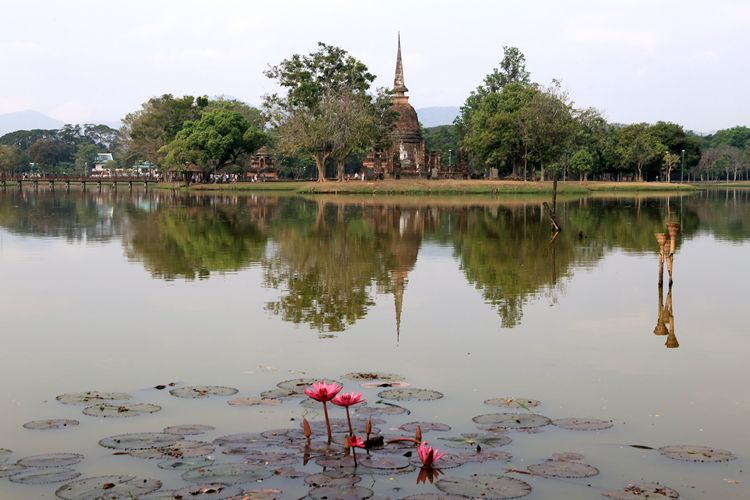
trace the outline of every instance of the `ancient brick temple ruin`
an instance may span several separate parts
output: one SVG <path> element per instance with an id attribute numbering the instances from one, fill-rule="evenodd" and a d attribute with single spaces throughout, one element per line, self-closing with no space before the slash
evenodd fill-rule
<path id="1" fill-rule="evenodd" d="M 418 176 L 427 177 L 437 173 L 440 169 L 441 156 L 439 151 L 427 151 L 422 136 L 416 111 L 409 103 L 408 90 L 404 82 L 400 38 L 399 34 L 392 103 L 392 109 L 398 113 L 398 118 L 392 134 L 392 145 L 387 150 L 370 152 L 363 161 L 363 167 L 368 177 L 377 178 L 399 178 L 403 176 L 413 177 Z"/>

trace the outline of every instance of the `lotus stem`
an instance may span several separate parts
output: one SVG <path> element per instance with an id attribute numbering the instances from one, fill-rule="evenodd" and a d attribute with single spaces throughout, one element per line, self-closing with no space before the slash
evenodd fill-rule
<path id="1" fill-rule="evenodd" d="M 353 436 L 353 429 L 350 417 L 349 406 L 345 407 L 350 436 Z"/>
<path id="2" fill-rule="evenodd" d="M 327 405 L 325 401 L 323 401 L 324 413 L 327 431 L 328 442 L 329 446 L 332 442 L 332 434 L 329 419 L 327 408 Z"/>

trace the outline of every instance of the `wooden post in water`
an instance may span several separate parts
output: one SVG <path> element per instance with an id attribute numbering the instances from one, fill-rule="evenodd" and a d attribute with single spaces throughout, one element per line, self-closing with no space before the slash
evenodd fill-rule
<path id="1" fill-rule="evenodd" d="M 551 209 L 547 202 L 543 202 L 543 206 L 551 222 L 553 231 L 556 233 L 561 231 L 562 229 L 556 218 L 556 208 L 557 186 L 557 179 L 555 174 L 553 182 L 552 205 Z"/>
<path id="2" fill-rule="evenodd" d="M 659 247 L 659 256 L 658 279 L 658 285 L 660 288 L 663 287 L 663 275 L 665 256 L 665 251 L 668 235 L 665 233 L 656 233 L 655 235 L 657 243 Z"/>

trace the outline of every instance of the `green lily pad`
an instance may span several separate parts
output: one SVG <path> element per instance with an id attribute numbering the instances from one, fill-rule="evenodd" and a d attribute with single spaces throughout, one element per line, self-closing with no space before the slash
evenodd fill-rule
<path id="1" fill-rule="evenodd" d="M 177 470 L 181 471 L 194 469 L 211 465 L 215 462 L 215 460 L 204 456 L 196 457 L 166 460 L 158 463 L 157 465 L 160 469 L 171 470 Z"/>
<path id="2" fill-rule="evenodd" d="M 361 383 L 361 387 L 368 389 L 387 388 L 405 388 L 412 385 L 404 381 L 375 381 L 373 382 L 365 382 Z"/>
<path id="3" fill-rule="evenodd" d="M 79 477 L 81 473 L 73 469 L 63 468 L 35 469 L 26 470 L 14 475 L 10 476 L 10 481 L 21 484 L 33 485 L 46 484 L 69 481 Z"/>
<path id="4" fill-rule="evenodd" d="M 202 398 L 213 396 L 230 396 L 235 394 L 239 391 L 235 388 L 220 386 L 187 386 L 170 390 L 169 392 L 172 396 L 191 399 Z"/>
<path id="5" fill-rule="evenodd" d="M 467 448 L 476 449 L 477 445 L 481 447 L 500 447 L 511 443 L 512 439 L 506 435 L 494 433 L 485 433 L 481 434 L 473 433 L 466 433 L 459 436 L 445 437 L 440 437 L 439 440 L 448 446 L 456 448 Z"/>
<path id="6" fill-rule="evenodd" d="M 140 415 L 154 413 L 160 411 L 161 407 L 155 404 L 135 403 L 125 403 L 121 404 L 105 403 L 98 404 L 86 407 L 83 411 L 85 415 L 104 418 L 113 417 L 132 417 Z"/>
<path id="7" fill-rule="evenodd" d="M 121 450 L 133 450 L 153 448 L 162 448 L 173 444 L 183 439 L 182 436 L 174 434 L 153 432 L 147 432 L 143 433 L 132 433 L 122 434 L 104 438 L 98 442 L 103 447 Z"/>
<path id="8" fill-rule="evenodd" d="M 399 401 L 408 401 L 412 400 L 419 401 L 427 401 L 440 399 L 444 397 L 444 395 L 437 391 L 427 389 L 411 388 L 395 388 L 391 389 L 387 389 L 378 393 L 378 397 L 383 399 Z"/>
<path id="9" fill-rule="evenodd" d="M 664 486 L 657 482 L 635 482 L 629 484 L 621 490 L 606 491 L 603 496 L 618 500 L 665 499 L 670 500 L 675 500 L 680 497 L 679 493 L 674 489 Z"/>
<path id="10" fill-rule="evenodd" d="M 245 456 L 243 460 L 245 464 L 269 466 L 292 465 L 300 461 L 298 453 L 268 451 L 253 451 Z"/>
<path id="11" fill-rule="evenodd" d="M 283 494 L 282 490 L 274 488 L 263 488 L 261 489 L 255 489 L 245 490 L 241 498 L 243 500 L 277 500 L 275 499 L 283 498 Z"/>
<path id="12" fill-rule="evenodd" d="M 568 478 L 580 478 L 591 477 L 599 474 L 599 470 L 593 466 L 577 462 L 556 460 L 550 460 L 544 463 L 529 465 L 528 470 L 534 474 L 547 477 Z"/>
<path id="13" fill-rule="evenodd" d="M 540 406 L 540 401 L 532 399 L 524 398 L 494 398 L 483 401 L 485 405 L 498 406 L 512 408 L 518 408 L 527 409 L 534 407 Z"/>
<path id="14" fill-rule="evenodd" d="M 44 420 L 39 420 L 27 422 L 23 424 L 24 428 L 32 430 L 44 430 L 59 429 L 79 425 L 79 421 L 74 419 L 46 419 Z"/>
<path id="15" fill-rule="evenodd" d="M 224 447 L 267 447 L 268 439 L 259 433 L 239 433 L 237 434 L 233 434 L 221 436 L 217 438 L 213 441 L 213 444 Z"/>
<path id="16" fill-rule="evenodd" d="M 419 422 L 409 422 L 398 427 L 405 432 L 415 432 L 418 425 L 423 432 L 432 431 L 438 431 L 443 432 L 450 431 L 451 427 L 446 424 L 435 422 L 417 421 Z"/>
<path id="17" fill-rule="evenodd" d="M 519 498 L 530 494 L 532 489 L 528 483 L 517 479 L 505 476 L 485 475 L 474 475 L 468 478 L 460 477 L 445 477 L 436 482 L 436 487 L 443 492 L 454 495 L 461 495 L 472 498 L 482 498 L 505 499 Z"/>
<path id="18" fill-rule="evenodd" d="M 147 479 L 129 475 L 107 475 L 81 479 L 65 484 L 56 490 L 55 495 L 59 498 L 66 500 L 101 500 L 135 498 L 158 490 L 162 485 L 161 481 L 154 479 Z"/>
<path id="19" fill-rule="evenodd" d="M 305 395 L 305 389 L 310 388 L 313 384 L 324 379 L 306 378 L 298 378 L 283 381 L 278 383 L 277 386 L 279 388 L 294 392 L 301 395 Z M 327 383 L 331 383 L 329 382 L 326 380 Z"/>
<path id="20" fill-rule="evenodd" d="M 331 486 L 315 488 L 310 489 L 308 493 L 309 498 L 316 500 L 355 500 L 366 499 L 371 497 L 375 494 L 371 489 L 359 486 L 348 486 L 343 485 L 339 486 Z"/>
<path id="21" fill-rule="evenodd" d="M 363 477 L 356 475 L 347 473 L 334 469 L 322 472 L 308 475 L 304 480 L 307 485 L 314 488 L 318 487 L 337 486 L 352 486 L 361 481 Z"/>
<path id="22" fill-rule="evenodd" d="M 273 470 L 267 467 L 247 464 L 235 463 L 226 463 L 224 464 L 216 464 L 186 471 L 181 476 L 183 480 L 199 484 L 208 483 L 238 484 L 247 483 L 254 483 L 273 476 Z"/>
<path id="23" fill-rule="evenodd" d="M 84 392 L 63 394 L 56 397 L 57 401 L 66 404 L 79 404 L 84 403 L 91 404 L 102 403 L 117 400 L 128 400 L 132 398 L 129 394 L 120 392 L 94 391 L 88 391 Z"/>
<path id="24" fill-rule="evenodd" d="M 581 431 L 596 431 L 610 428 L 615 424 L 611 421 L 587 418 L 565 418 L 563 419 L 557 419 L 551 422 L 552 424 L 563 429 Z"/>
<path id="25" fill-rule="evenodd" d="M 354 412 L 361 416 L 390 416 L 402 414 L 410 412 L 406 408 L 396 405 L 379 405 L 377 406 L 358 406 Z"/>
<path id="26" fill-rule="evenodd" d="M 686 445 L 672 445 L 659 448 L 658 451 L 663 455 L 672 459 L 693 462 L 722 462 L 734 460 L 737 457 L 731 452 L 726 450 L 704 446 Z"/>
<path id="27" fill-rule="evenodd" d="M 358 465 L 366 469 L 375 469 L 392 471 L 409 467 L 411 463 L 409 459 L 400 455 L 394 455 L 379 454 L 375 455 L 368 455 L 358 457 Z"/>
<path id="28" fill-rule="evenodd" d="M 404 377 L 396 374 L 384 372 L 351 372 L 344 375 L 343 378 L 356 381 L 397 381 L 404 380 Z"/>
<path id="29" fill-rule="evenodd" d="M 197 424 L 186 424 L 184 425 L 176 425 L 167 427 L 163 429 L 163 432 L 171 434 L 186 435 L 198 435 L 215 430 L 215 427 L 209 425 Z"/>
<path id="30" fill-rule="evenodd" d="M 510 461 L 512 457 L 509 453 L 497 450 L 484 448 L 477 452 L 464 452 L 459 454 L 463 460 L 464 460 L 468 463 L 482 463 L 490 461 Z"/>
<path id="31" fill-rule="evenodd" d="M 188 499 L 192 498 L 207 499 L 217 499 L 242 498 L 243 489 L 241 487 L 221 484 L 213 484 L 193 485 L 179 490 L 173 494 L 173 498 L 179 498 Z"/>
<path id="32" fill-rule="evenodd" d="M 332 456 L 322 456 L 315 459 L 315 463 L 321 467 L 328 469 L 341 471 L 341 472 L 354 474 L 358 470 L 355 466 L 353 457 L 350 455 L 339 455 Z"/>
<path id="33" fill-rule="evenodd" d="M 528 429 L 545 426 L 550 424 L 551 420 L 545 416 L 531 413 L 526 414 L 520 413 L 493 413 L 475 416 L 472 420 L 479 425 L 485 425 L 511 429 Z"/>
<path id="34" fill-rule="evenodd" d="M 208 443 L 197 441 L 183 440 L 164 447 L 151 448 L 134 450 L 129 451 L 129 455 L 139 458 L 151 459 L 160 458 L 173 458 L 180 459 L 207 456 L 214 452 L 214 446 Z"/>
<path id="35" fill-rule="evenodd" d="M 26 457 L 18 460 L 18 464 L 26 467 L 43 468 L 65 467 L 76 464 L 82 461 L 84 457 L 83 455 L 76 453 L 49 453 L 47 454 L 42 454 Z"/>
<path id="36" fill-rule="evenodd" d="M 247 397 L 245 398 L 238 398 L 227 401 L 230 406 L 257 406 L 261 405 L 266 406 L 277 406 L 283 403 L 280 399 L 272 398 L 267 398 Z"/>
<path id="37" fill-rule="evenodd" d="M 551 455 L 554 460 L 565 461 L 571 461 L 576 462 L 584 460 L 584 455 L 574 452 L 561 452 L 559 453 L 554 453 Z"/>

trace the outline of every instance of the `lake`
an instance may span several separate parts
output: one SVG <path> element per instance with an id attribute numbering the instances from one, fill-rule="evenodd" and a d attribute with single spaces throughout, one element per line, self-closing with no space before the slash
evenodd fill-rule
<path id="1" fill-rule="evenodd" d="M 163 491 L 222 481 L 216 465 L 248 463 L 225 482 L 258 492 L 248 498 L 301 498 L 309 493 L 304 476 L 328 470 L 325 481 L 356 484 L 332 494 L 397 498 L 451 491 L 471 496 L 463 479 L 478 474 L 511 477 L 508 488 L 531 486 L 528 499 L 589 499 L 638 481 L 660 482 L 687 499 L 750 497 L 750 390 L 747 281 L 750 277 L 750 190 L 710 190 L 687 195 L 601 195 L 559 198 L 555 212 L 564 230 L 554 237 L 542 206 L 547 197 L 309 197 L 250 194 L 197 195 L 164 191 L 0 192 L 0 265 L 1 371 L 0 498 L 52 498 L 62 485 L 90 476 L 129 475 L 161 481 Z M 323 446 L 322 405 L 299 395 L 308 379 L 339 380 L 346 392 L 361 391 L 368 403 L 352 414 L 370 415 L 384 436 L 414 437 L 413 421 L 423 423 L 424 440 L 448 454 L 437 478 L 420 478 L 413 447 L 358 450 L 358 468 L 338 455 L 343 445 Z M 107 437 L 190 424 L 211 426 L 186 429 L 184 448 L 105 447 Z M 673 284 L 658 285 L 659 248 L 655 234 L 670 236 L 666 224 L 672 225 Z M 56 396 L 93 390 L 123 392 L 131 399 L 111 401 Z M 314 425 L 312 453 L 304 465 L 303 417 Z M 132 491 L 122 476 L 98 485 L 105 494 Z M 175 456 L 205 466 L 197 479 L 186 473 L 191 464 L 164 463 Z M 46 419 L 74 419 L 81 423 L 48 430 Z M 345 418 L 343 409 L 329 406 L 330 418 Z M 217 440 L 223 435 L 283 431 Z M 333 429 L 339 443 L 345 433 L 340 422 Z M 35 455 L 63 452 L 71 455 L 26 459 Z M 223 498 L 228 489 L 196 498 Z M 232 442 L 243 450 L 227 454 Z"/>

